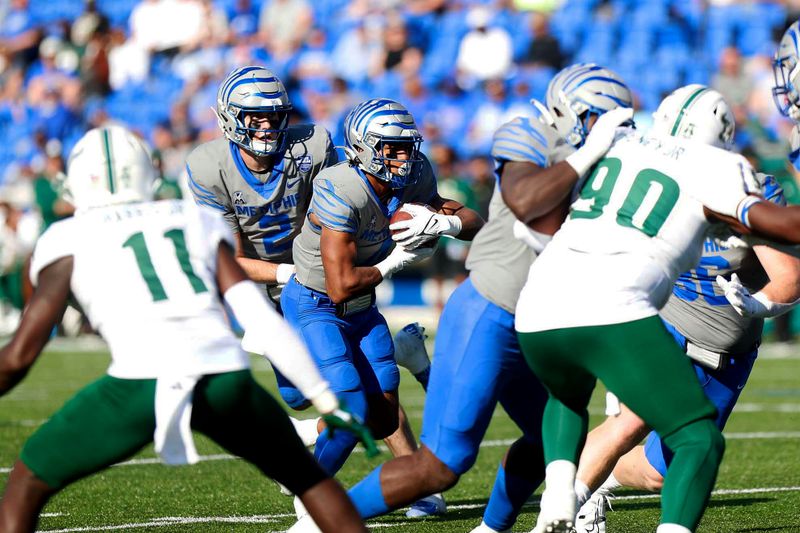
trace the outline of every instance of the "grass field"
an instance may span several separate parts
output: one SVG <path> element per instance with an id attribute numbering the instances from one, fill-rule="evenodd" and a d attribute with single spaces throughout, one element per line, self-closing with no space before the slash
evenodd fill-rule
<path id="1" fill-rule="evenodd" d="M 47 507 L 39 526 L 40 531 L 76 531 L 261 532 L 286 530 L 293 522 L 291 499 L 280 494 L 275 485 L 249 465 L 226 455 L 224 451 L 200 436 L 196 439 L 200 453 L 207 459 L 194 467 L 167 467 L 159 464 L 150 446 L 130 461 L 73 485 L 55 497 Z M 766 346 L 744 393 L 726 428 L 727 450 L 713 498 L 701 526 L 702 532 L 800 532 L 800 347 L 793 353 Z M 0 485 L 4 485 L 7 474 L 27 436 L 79 388 L 104 372 L 109 359 L 105 351 L 63 347 L 45 352 L 25 381 L 0 401 Z M 446 495 L 450 509 L 445 517 L 412 522 L 399 512 L 369 522 L 372 528 L 397 532 L 466 532 L 478 524 L 493 481 L 495 468 L 507 445 L 518 432 L 502 411 L 496 413 L 475 467 Z M 659 515 L 658 497 L 621 491 L 609 519 L 609 530 L 628 533 L 654 531 Z M 425 398 L 418 384 L 404 371 L 401 396 L 416 432 L 419 428 Z M 354 454 L 339 476 L 344 486 L 351 486 L 382 459 L 369 461 L 361 454 Z M 514 531 L 529 531 L 533 526 L 538 508 L 534 500 L 525 510 Z M 264 361 L 253 361 L 258 379 L 274 391 L 272 374 Z M 602 407 L 598 393 L 592 405 L 593 423 L 597 423 Z"/>

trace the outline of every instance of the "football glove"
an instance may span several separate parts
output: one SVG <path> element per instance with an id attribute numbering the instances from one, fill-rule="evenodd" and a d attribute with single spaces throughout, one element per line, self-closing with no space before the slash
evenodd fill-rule
<path id="1" fill-rule="evenodd" d="M 731 276 L 730 282 L 720 275 L 716 277 L 717 284 L 723 289 L 726 298 L 739 315 L 746 317 L 755 317 L 766 318 L 778 316 L 786 312 L 798 303 L 797 301 L 790 303 L 783 303 L 773 302 L 762 292 L 751 294 L 747 288 L 742 284 L 736 273 Z"/>
<path id="2" fill-rule="evenodd" d="M 614 140 L 617 128 L 633 118 L 633 108 L 620 107 L 607 112 L 600 116 L 592 127 L 583 145 L 576 151 L 564 159 L 575 170 L 579 177 L 583 175 L 600 159 L 606 154 Z"/>
<path id="3" fill-rule="evenodd" d="M 368 427 L 353 413 L 348 410 L 345 405 L 340 405 L 340 407 L 328 413 L 321 415 L 327 427 L 330 436 L 332 437 L 336 431 L 347 431 L 354 434 L 364 446 L 367 457 L 371 458 L 380 454 L 380 453 Z"/>
<path id="4" fill-rule="evenodd" d="M 415 263 L 431 256 L 434 252 L 434 248 L 418 248 L 411 250 L 406 249 L 401 245 L 397 245 L 391 253 L 382 261 L 375 265 L 382 275 L 383 279 L 388 279 L 396 272 L 411 264 Z"/>
<path id="5" fill-rule="evenodd" d="M 390 231 L 400 231 L 392 235 L 392 239 L 407 250 L 413 250 L 433 238 L 444 235 L 455 236 L 461 232 L 462 226 L 460 218 L 454 215 L 445 215 L 430 211 L 426 206 L 411 204 L 405 204 L 400 210 L 413 214 L 412 218 L 394 223 L 389 226 Z"/>

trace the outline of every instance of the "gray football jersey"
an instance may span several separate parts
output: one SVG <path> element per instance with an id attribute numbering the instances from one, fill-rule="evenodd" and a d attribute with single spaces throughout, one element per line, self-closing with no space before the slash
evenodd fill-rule
<path id="1" fill-rule="evenodd" d="M 736 273 L 751 293 L 759 290 L 770 280 L 752 249 L 724 248 L 711 239 L 705 239 L 703 255 L 697 267 L 681 275 L 674 286 L 672 296 L 660 313 L 661 317 L 671 324 L 693 344 L 712 351 L 733 354 L 742 353 L 753 348 L 761 337 L 764 319 L 740 316 L 730 304 L 716 281 L 717 274 L 729 280 L 732 273 Z M 771 201 L 784 205 L 783 192 L 775 179 L 768 175 L 765 179 L 764 196 Z"/>
<path id="2" fill-rule="evenodd" d="M 314 182 L 312 199 L 309 214 L 313 212 L 323 226 L 333 230 L 353 234 L 357 248 L 356 266 L 373 266 L 387 257 L 394 246 L 388 227 L 390 218 L 401 204 L 410 202 L 429 203 L 438 195 L 435 176 L 428 160 L 423 154 L 419 177 L 415 184 L 396 191 L 386 205 L 378 198 L 362 171 L 347 162 L 343 162 L 323 170 Z M 320 238 L 322 227 L 315 225 L 307 215 L 300 234 L 294 241 L 293 249 L 297 280 L 305 286 L 317 291 L 326 292 L 325 278 L 320 249 Z"/>
<path id="3" fill-rule="evenodd" d="M 247 168 L 240 154 L 238 146 L 224 138 L 204 143 L 191 152 L 187 159 L 188 186 L 198 204 L 214 208 L 222 213 L 233 231 L 240 234 L 243 253 L 246 257 L 280 263 L 292 263 L 292 241 L 299 233 L 312 195 L 312 182 L 321 169 L 336 163 L 338 159 L 329 134 L 323 127 L 305 124 L 289 126 L 287 146 L 284 156 L 270 172 L 256 173 Z"/>
<path id="4" fill-rule="evenodd" d="M 516 219 L 501 197 L 498 184 L 490 201 L 488 221 L 475 237 L 471 245 L 466 264 L 472 282 L 479 293 L 493 303 L 514 314 L 519 294 L 525 284 L 530 266 L 537 256 L 535 252 L 513 236 L 513 225 Z M 505 124 L 495 133 L 492 148 L 492 155 L 496 163 L 498 181 L 504 162 L 529 162 L 544 168 L 554 163 L 554 150 L 556 146 L 562 147 L 564 142 L 553 127 L 548 124 L 540 116 L 536 118 L 518 117 Z"/>

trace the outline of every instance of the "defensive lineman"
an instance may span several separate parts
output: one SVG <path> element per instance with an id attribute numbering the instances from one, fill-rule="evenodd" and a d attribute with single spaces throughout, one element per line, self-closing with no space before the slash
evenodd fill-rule
<path id="1" fill-rule="evenodd" d="M 706 395 L 717 409 L 716 425 L 722 430 L 747 380 L 758 353 L 764 319 L 787 311 L 800 297 L 800 260 L 764 246 L 749 248 L 728 247 L 711 238 L 706 238 L 700 263 L 692 269 L 680 275 L 672 291 L 672 295 L 660 314 L 668 330 L 693 361 L 694 370 Z M 605 531 L 605 508 L 609 492 L 622 485 L 652 491 L 660 491 L 672 455 L 655 432 L 649 432 L 643 421 L 623 406 L 620 415 L 609 418 L 589 434 L 578 469 L 576 492 L 581 505 L 590 492 L 600 488 L 578 513 L 576 528 L 580 533 Z M 665 99 L 654 115 L 653 130 L 663 134 L 692 139 L 726 149 L 732 144 L 734 118 L 721 93 L 700 85 L 689 85 L 675 91 Z M 764 198 L 780 205 L 786 205 L 781 188 L 771 176 L 764 176 Z M 645 436 L 646 446 L 636 446 Z M 758 292 L 752 295 L 747 287 Z"/>
<path id="2" fill-rule="evenodd" d="M 76 216 L 51 226 L 37 244 L 30 269 L 35 291 L 13 340 L 0 352 L 0 394 L 8 391 L 23 377 L 45 345 L 66 304 L 70 290 L 109 345 L 113 359 L 107 375 L 81 390 L 28 439 L 11 473 L 0 509 L 0 530 L 6 532 L 33 531 L 41 508 L 54 493 L 73 482 L 129 457 L 153 440 L 163 460 L 174 465 L 198 461 L 190 430 L 199 430 L 233 453 L 243 457 L 299 495 L 320 524 L 328 531 L 366 531 L 344 492 L 318 466 L 297 437 L 281 407 L 252 379 L 248 357 L 227 325 L 222 304 L 223 298 L 245 329 L 244 343 L 249 350 L 266 355 L 301 388 L 332 426 L 360 433 L 367 443 L 372 439 L 348 412 L 339 409 L 338 401 L 311 361 L 304 346 L 239 267 L 232 253 L 230 232 L 219 215 L 184 201 L 151 202 L 155 173 L 147 150 L 135 135 L 120 127 L 90 130 L 76 145 L 69 160 L 66 188 L 76 208 Z"/>
<path id="3" fill-rule="evenodd" d="M 592 171 L 571 209 L 569 218 L 534 265 L 518 302 L 516 324 L 525 357 L 550 392 L 543 423 L 547 481 L 536 531 L 567 531 L 576 514 L 574 485 L 576 464 L 586 432 L 588 400 L 598 378 L 661 436 L 674 455 L 662 493 L 663 514 L 659 532 L 690 532 L 698 523 L 714 481 L 725 443 L 713 420 L 716 411 L 703 394 L 689 362 L 656 316 L 668 297 L 678 275 L 698 262 L 710 221 L 722 219 L 776 241 L 798 242 L 797 209 L 779 207 L 747 192 L 758 189 L 751 169 L 745 159 L 720 149 L 661 135 L 649 136 L 622 130 L 611 149 Z"/>

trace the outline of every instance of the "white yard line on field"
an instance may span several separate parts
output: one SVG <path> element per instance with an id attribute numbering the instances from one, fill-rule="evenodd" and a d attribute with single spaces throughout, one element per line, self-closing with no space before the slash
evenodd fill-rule
<path id="1" fill-rule="evenodd" d="M 800 439 L 800 431 L 794 431 L 792 432 L 734 432 L 724 433 L 726 440 L 763 440 L 786 439 Z M 161 460 L 157 457 L 151 457 L 147 458 L 138 458 L 115 464 L 114 467 L 148 465 L 161 464 Z M 495 440 L 485 440 L 480 445 L 481 448 L 490 448 L 510 446 L 517 439 L 497 439 Z M 214 454 L 210 455 L 200 456 L 200 462 L 211 461 L 217 461 L 238 460 L 239 458 L 235 456 L 227 454 Z M 11 467 L 1 467 L 0 474 L 11 472 Z M 356 448 L 353 453 L 363 453 L 363 448 Z M 385 452 L 389 449 L 380 444 L 379 448 Z"/>
<path id="2" fill-rule="evenodd" d="M 49 530 L 39 530 L 39 533 L 62 533 L 97 532 L 138 528 L 156 528 L 177 525 L 211 523 L 250 524 L 273 523 L 281 519 L 294 517 L 291 513 L 246 516 L 200 517 L 169 517 L 155 518 L 145 522 L 97 526 L 78 527 Z M 800 486 L 789 486 L 787 487 L 768 487 L 741 489 L 721 489 L 713 492 L 712 496 L 722 496 L 769 493 L 800 492 Z M 623 501 L 661 498 L 658 494 L 619 496 L 614 501 Z M 396 522 L 380 522 L 368 524 L 370 528 L 390 528 L 409 524 L 408 520 Z M 452 511 L 474 509 L 483 507 L 485 503 L 475 504 L 453 505 L 447 508 Z M 538 501 L 525 505 L 527 506 L 538 505 Z"/>

